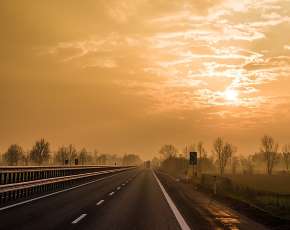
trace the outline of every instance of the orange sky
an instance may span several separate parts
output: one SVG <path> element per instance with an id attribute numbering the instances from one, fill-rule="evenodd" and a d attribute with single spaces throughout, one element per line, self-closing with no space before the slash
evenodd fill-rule
<path id="1" fill-rule="evenodd" d="M 22 1 L 10 0 L 0 2 L 0 151 L 4 151 L 11 143 L 17 143 L 28 149 L 37 138 L 44 137 L 50 141 L 54 149 L 59 145 L 72 143 L 79 147 L 85 146 L 90 150 L 97 149 L 101 152 L 124 153 L 136 152 L 147 158 L 154 156 L 162 144 L 171 143 L 181 148 L 187 143 L 203 140 L 209 147 L 215 137 L 222 136 L 237 145 L 239 153 L 244 154 L 259 150 L 259 138 L 265 133 L 271 134 L 282 143 L 290 142 L 290 0 L 284 0 L 141 0 L 137 1 L 129 0 L 89 0 L 85 1 L 55 0 L 48 1 L 28 0 Z"/>

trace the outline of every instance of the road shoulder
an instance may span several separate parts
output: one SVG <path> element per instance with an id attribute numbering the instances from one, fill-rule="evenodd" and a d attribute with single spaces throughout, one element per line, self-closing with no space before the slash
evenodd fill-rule
<path id="1" fill-rule="evenodd" d="M 267 229 L 266 227 L 252 220 L 238 212 L 217 201 L 211 197 L 203 193 L 196 190 L 189 184 L 185 184 L 181 182 L 177 182 L 174 178 L 166 174 L 159 172 L 157 172 L 158 177 L 175 203 L 179 208 L 181 212 L 192 229 L 201 226 L 205 226 L 201 229 L 213 229 L 217 228 L 230 229 L 254 229 L 258 230 Z"/>

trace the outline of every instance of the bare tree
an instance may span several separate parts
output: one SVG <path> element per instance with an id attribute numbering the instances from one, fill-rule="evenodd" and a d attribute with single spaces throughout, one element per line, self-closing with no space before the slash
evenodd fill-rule
<path id="1" fill-rule="evenodd" d="M 65 165 L 66 160 L 68 160 L 68 149 L 64 146 L 63 146 L 59 148 L 56 153 L 55 157 L 55 161 L 60 163 L 64 165 Z"/>
<path id="2" fill-rule="evenodd" d="M 141 157 L 140 159 L 139 155 L 135 154 L 125 154 L 123 157 L 122 161 L 123 165 L 140 165 L 142 162 Z"/>
<path id="3" fill-rule="evenodd" d="M 160 154 L 166 159 L 170 157 L 176 156 L 176 155 L 178 152 L 177 148 L 173 145 L 168 144 L 163 146 L 162 146 L 160 150 L 159 151 Z"/>
<path id="4" fill-rule="evenodd" d="M 93 153 L 93 156 L 94 164 L 98 164 L 98 151 L 96 148 Z"/>
<path id="5" fill-rule="evenodd" d="M 231 162 L 232 170 L 232 174 L 235 175 L 237 171 L 237 169 L 239 165 L 239 160 L 237 156 L 234 156 L 230 159 L 232 159 Z"/>
<path id="6" fill-rule="evenodd" d="M 108 163 L 108 155 L 106 154 L 101 154 L 99 155 L 97 160 L 98 164 L 105 165 Z"/>
<path id="7" fill-rule="evenodd" d="M 89 160 L 90 162 L 90 155 L 84 147 L 79 153 L 78 157 L 79 159 L 81 164 L 83 165 L 87 163 Z"/>
<path id="8" fill-rule="evenodd" d="M 49 147 L 49 143 L 43 139 L 37 141 L 33 147 L 30 153 L 30 159 L 34 162 L 40 165 L 44 162 L 48 160 L 49 158 L 50 149 Z"/>
<path id="9" fill-rule="evenodd" d="M 287 144 L 283 146 L 282 150 L 282 154 L 286 169 L 286 171 L 289 171 L 290 161 L 290 144 Z"/>
<path id="10" fill-rule="evenodd" d="M 196 145 L 194 144 L 189 144 L 191 145 L 186 145 L 183 150 L 183 154 L 185 158 L 188 158 L 189 152 L 195 152 L 196 150 Z"/>
<path id="11" fill-rule="evenodd" d="M 243 169 L 244 174 L 253 174 L 254 170 L 253 156 L 249 156 L 245 158 L 241 158 L 241 165 Z"/>
<path id="12" fill-rule="evenodd" d="M 277 162 L 277 158 L 278 154 L 277 154 L 279 146 L 271 136 L 266 135 L 262 138 L 261 143 L 261 151 L 263 154 L 265 158 L 266 164 L 266 171 L 268 175 L 272 175 L 273 168 L 276 162 Z"/>
<path id="13" fill-rule="evenodd" d="M 77 158 L 77 151 L 75 147 L 71 144 L 67 147 L 68 158 L 70 166 L 71 165 L 73 161 Z"/>
<path id="14" fill-rule="evenodd" d="M 202 141 L 199 141 L 197 145 L 197 151 L 199 155 L 199 159 L 197 167 L 200 174 L 201 173 L 202 173 L 203 164 L 203 160 L 206 156 L 206 150 Z"/>
<path id="15" fill-rule="evenodd" d="M 8 165 L 17 165 L 19 161 L 23 158 L 24 154 L 23 149 L 18 145 L 14 144 L 10 146 L 7 151 L 4 155 L 3 157 L 5 161 L 6 161 Z"/>
<path id="16" fill-rule="evenodd" d="M 228 143 L 225 143 L 223 139 L 220 137 L 219 137 L 214 141 L 213 146 L 213 152 L 217 157 L 220 174 L 222 176 L 224 173 L 228 161 L 232 155 L 236 150 L 236 148 L 232 145 Z"/>

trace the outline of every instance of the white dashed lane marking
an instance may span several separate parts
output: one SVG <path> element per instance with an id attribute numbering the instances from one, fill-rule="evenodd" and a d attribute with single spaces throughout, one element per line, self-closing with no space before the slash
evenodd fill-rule
<path id="1" fill-rule="evenodd" d="M 100 200 L 96 205 L 98 206 L 102 204 L 104 201 L 105 200 Z"/>
<path id="2" fill-rule="evenodd" d="M 80 221 L 87 216 L 87 214 L 83 214 L 80 216 L 72 222 L 72 224 L 76 224 Z"/>
<path id="3" fill-rule="evenodd" d="M 117 190 L 120 190 L 121 189 L 120 185 L 118 188 L 117 186 Z"/>
<path id="4" fill-rule="evenodd" d="M 114 195 L 114 192 L 110 192 L 112 193 L 109 193 L 109 197 L 110 196 Z"/>

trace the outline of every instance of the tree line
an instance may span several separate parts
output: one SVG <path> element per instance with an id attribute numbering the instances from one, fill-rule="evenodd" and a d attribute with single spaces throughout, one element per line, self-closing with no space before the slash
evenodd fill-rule
<path id="1" fill-rule="evenodd" d="M 255 153 L 246 155 L 238 155 L 236 146 L 220 137 L 216 138 L 213 142 L 210 155 L 202 141 L 200 141 L 196 144 L 186 145 L 182 151 L 179 151 L 174 145 L 170 144 L 163 145 L 159 150 L 160 158 L 155 158 L 154 161 L 160 164 L 166 165 L 171 168 L 177 167 L 181 168 L 184 167 L 188 168 L 188 162 L 189 152 L 197 152 L 198 156 L 197 172 L 202 173 L 216 173 L 223 175 L 227 172 L 235 175 L 238 171 L 244 174 L 253 174 L 255 170 L 263 168 L 264 172 L 269 175 L 272 175 L 275 167 L 278 166 L 284 169 L 284 172 L 289 173 L 290 161 L 290 144 L 286 144 L 281 147 L 277 141 L 272 137 L 268 135 L 265 135 L 261 138 L 259 151 Z M 184 161 L 182 162 L 182 157 Z"/>
<path id="2" fill-rule="evenodd" d="M 137 165 L 142 163 L 141 158 L 136 154 L 125 154 L 121 156 L 116 154 L 98 153 L 98 151 L 90 152 L 83 148 L 79 150 L 71 144 L 65 146 L 61 146 L 54 152 L 51 151 L 51 147 L 49 142 L 42 138 L 43 139 L 37 140 L 31 149 L 32 150 L 24 151 L 20 145 L 14 144 L 10 145 L 6 152 L 1 155 L 2 164 L 10 166 L 25 165 L 84 165 L 88 164 L 105 165 Z"/>

